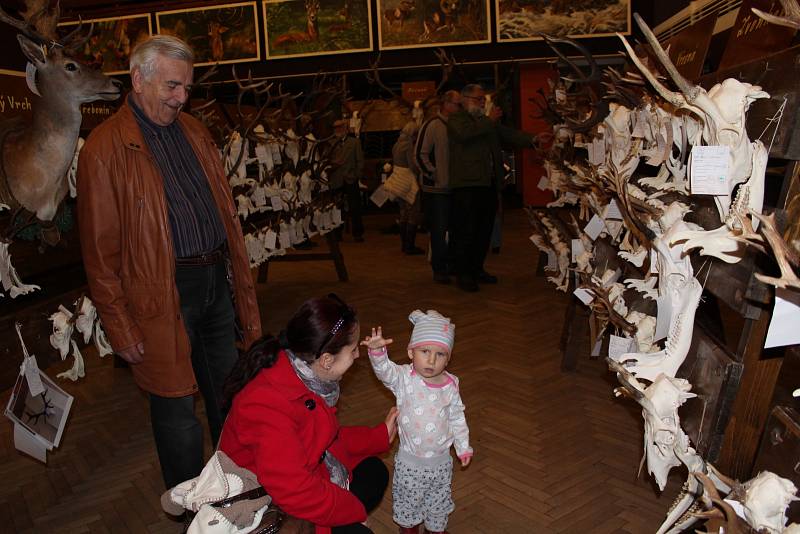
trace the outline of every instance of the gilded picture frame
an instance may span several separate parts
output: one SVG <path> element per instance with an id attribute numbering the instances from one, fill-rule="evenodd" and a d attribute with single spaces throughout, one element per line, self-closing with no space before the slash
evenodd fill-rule
<path id="1" fill-rule="evenodd" d="M 81 21 L 86 32 L 92 26 L 92 34 L 78 53 L 78 59 L 97 68 L 110 75 L 119 74 L 127 74 L 129 70 L 130 53 L 139 42 L 151 36 L 153 32 L 151 18 L 149 13 L 128 16 L 91 19 Z M 61 37 L 74 30 L 79 21 L 71 21 L 58 24 L 58 32 Z"/>
<path id="2" fill-rule="evenodd" d="M 491 37 L 490 5 L 489 0 L 377 0 L 378 16 L 379 49 L 384 50 L 464 45 L 490 43 Z"/>
<path id="3" fill-rule="evenodd" d="M 619 32 L 628 36 L 631 32 L 631 0 L 495 0 L 495 37 L 498 43 L 519 42 L 540 40 L 539 32 L 559 37 L 582 38 L 612 36 Z"/>
<path id="4" fill-rule="evenodd" d="M 266 49 L 265 54 L 266 60 L 373 51 L 372 9 L 370 0 L 327 0 L 323 3 L 318 0 L 266 0 L 262 2 Z"/>
<path id="5" fill-rule="evenodd" d="M 231 4 L 156 12 L 157 33 L 176 36 L 189 43 L 195 53 L 195 66 L 236 63 L 261 60 L 261 48 L 256 1 Z"/>

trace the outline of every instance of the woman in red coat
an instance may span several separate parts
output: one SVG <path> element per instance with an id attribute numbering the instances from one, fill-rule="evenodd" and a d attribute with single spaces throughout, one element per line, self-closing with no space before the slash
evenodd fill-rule
<path id="1" fill-rule="evenodd" d="M 251 470 L 277 505 L 290 515 L 313 522 L 317 533 L 367 533 L 372 531 L 363 525 L 369 511 L 379 504 L 388 483 L 388 470 L 376 455 L 386 452 L 396 434 L 396 409 L 392 408 L 384 422 L 374 427 L 358 426 L 340 427 L 336 414 L 340 380 L 359 355 L 359 325 L 354 310 L 332 294 L 327 298 L 310 299 L 301 306 L 278 338 L 267 336 L 258 341 L 241 357 L 228 380 L 225 396 L 232 402 L 218 447 L 240 466 Z"/>

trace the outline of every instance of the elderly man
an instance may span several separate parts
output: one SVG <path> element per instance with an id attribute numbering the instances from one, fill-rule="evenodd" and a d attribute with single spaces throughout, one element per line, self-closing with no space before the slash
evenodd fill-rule
<path id="1" fill-rule="evenodd" d="M 449 270 L 453 267 L 449 264 L 447 233 L 449 226 L 450 206 L 451 198 L 449 186 L 449 144 L 447 130 L 447 124 L 449 116 L 460 109 L 460 95 L 457 91 L 449 90 L 443 95 L 439 111 L 436 115 L 423 124 L 419 133 L 415 151 L 417 163 L 422 173 L 422 202 L 424 213 L 429 230 L 431 251 L 431 263 L 434 281 L 445 284 L 450 283 Z"/>
<path id="2" fill-rule="evenodd" d="M 498 122 L 503 112 L 497 107 L 493 107 L 487 116 L 485 112 L 485 91 L 480 85 L 471 84 L 464 87 L 461 92 L 462 110 L 454 113 L 449 117 L 447 124 L 450 152 L 449 186 L 452 192 L 451 217 L 451 246 L 455 259 L 455 268 L 458 279 L 458 285 L 463 291 L 473 292 L 478 290 L 478 283 L 497 283 L 497 278 L 484 271 L 484 263 L 490 242 L 497 206 L 498 196 L 504 176 L 501 143 L 521 148 L 532 146 L 534 136 L 505 126 Z"/>
<path id="3" fill-rule="evenodd" d="M 333 169 L 329 185 L 332 190 L 342 189 L 347 202 L 348 214 L 350 219 L 352 236 L 356 242 L 363 242 L 364 229 L 361 208 L 361 193 L 359 187 L 359 181 L 363 174 L 364 158 L 360 140 L 356 135 L 349 132 L 349 121 L 342 118 L 334 122 L 334 128 L 336 148 L 333 153 Z"/>
<path id="4" fill-rule="evenodd" d="M 82 252 L 91 294 L 116 353 L 130 364 L 135 381 L 149 396 L 152 427 L 163 476 L 167 488 L 199 474 L 203 466 L 203 430 L 194 410 L 194 394 L 199 390 L 203 396 L 212 439 L 216 445 L 225 415 L 221 405 L 224 382 L 237 358 L 236 341 L 246 346 L 261 336 L 259 311 L 237 213 L 218 152 L 207 129 L 200 122 L 181 111 L 188 98 L 193 79 L 193 53 L 186 43 L 169 36 L 155 36 L 137 46 L 130 59 L 132 90 L 121 109 L 92 132 L 82 150 L 78 166 L 78 211 Z"/>

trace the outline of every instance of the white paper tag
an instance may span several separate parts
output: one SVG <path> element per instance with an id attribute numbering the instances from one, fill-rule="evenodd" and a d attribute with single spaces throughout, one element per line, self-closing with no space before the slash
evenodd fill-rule
<path id="1" fill-rule="evenodd" d="M 337 207 L 332 210 L 332 223 L 335 225 L 339 225 L 343 223 L 341 210 Z"/>
<path id="2" fill-rule="evenodd" d="M 280 224 L 279 243 L 279 248 L 284 249 L 289 248 L 292 244 L 291 235 L 289 227 L 284 223 Z"/>
<path id="3" fill-rule="evenodd" d="M 278 143 L 270 143 L 270 146 L 272 154 L 272 160 L 275 165 L 281 165 L 282 161 L 280 150 L 280 147 Z"/>
<path id="4" fill-rule="evenodd" d="M 596 240 L 598 236 L 602 233 L 605 228 L 605 225 L 602 219 L 596 215 L 594 215 L 584 229 L 584 232 L 589 236 L 592 241 Z"/>
<path id="5" fill-rule="evenodd" d="M 37 436 L 21 425 L 14 423 L 14 444 L 16 449 L 46 464 L 48 446 Z"/>
<path id="6" fill-rule="evenodd" d="M 606 207 L 604 217 L 606 220 L 613 219 L 619 220 L 623 220 L 623 217 L 615 199 L 612 199 Z"/>
<path id="7" fill-rule="evenodd" d="M 576 193 L 571 192 L 567 192 L 563 197 L 568 204 L 576 204 L 579 199 L 579 198 Z"/>
<path id="8" fill-rule="evenodd" d="M 642 113 L 641 111 L 638 113 L 631 113 L 631 120 L 635 122 L 631 135 L 632 138 L 641 138 L 645 137 L 645 131 L 644 127 L 645 123 L 643 120 Z"/>
<path id="9" fill-rule="evenodd" d="M 694 146 L 690 155 L 690 169 L 691 195 L 729 195 L 727 180 L 729 172 L 730 148 L 726 146 Z"/>
<path id="10" fill-rule="evenodd" d="M 551 250 L 548 250 L 547 253 L 548 261 L 547 259 L 547 264 L 546 268 L 549 270 L 556 270 L 557 268 L 557 258 L 555 252 Z"/>
<path id="11" fill-rule="evenodd" d="M 266 145 L 261 143 L 257 143 L 255 147 L 256 158 L 260 164 L 267 164 L 268 160 L 272 164 L 272 156 Z"/>
<path id="12" fill-rule="evenodd" d="M 266 198 L 264 188 L 258 185 L 253 191 L 251 197 L 253 204 L 257 207 L 262 207 L 266 205 Z"/>
<path id="13" fill-rule="evenodd" d="M 777 347 L 781 346 L 792 345 L 800 343 L 800 309 L 800 293 L 790 290 L 780 288 L 776 288 L 774 308 L 765 343 L 765 348 Z"/>
<path id="14" fill-rule="evenodd" d="M 272 196 L 271 198 L 270 196 L 270 202 L 271 206 L 274 211 L 282 211 L 283 207 L 283 203 L 280 197 L 276 196 Z"/>
<path id="15" fill-rule="evenodd" d="M 592 147 L 590 151 L 590 162 L 594 165 L 602 165 L 605 161 L 605 144 L 603 140 L 599 138 L 595 138 L 592 142 Z"/>
<path id="16" fill-rule="evenodd" d="M 596 341 L 592 350 L 591 355 L 594 358 L 599 357 L 602 346 L 603 339 L 601 335 Z"/>
<path id="17" fill-rule="evenodd" d="M 277 245 L 277 239 L 278 237 L 276 232 L 271 229 L 266 231 L 265 240 L 265 245 L 267 249 L 271 250 L 275 250 Z"/>
<path id="18" fill-rule="evenodd" d="M 612 334 L 609 339 L 608 357 L 615 360 L 620 356 L 627 353 L 632 352 L 635 346 L 635 340 L 632 338 L 617 336 Z"/>
<path id="19" fill-rule="evenodd" d="M 620 233 L 623 227 L 622 221 L 612 220 L 608 220 L 605 225 L 607 229 L 609 234 L 612 238 L 616 238 Z"/>
<path id="20" fill-rule="evenodd" d="M 370 197 L 370 199 L 376 206 L 381 207 L 388 201 L 389 197 L 383 185 L 377 187 Z"/>
<path id="21" fill-rule="evenodd" d="M 579 288 L 574 290 L 573 294 L 586 305 L 589 305 L 594 299 L 594 295 L 588 290 L 584 288 Z"/>
<path id="22" fill-rule="evenodd" d="M 550 186 L 550 182 L 547 176 L 543 175 L 540 179 L 540 180 L 537 186 L 539 190 L 548 190 Z"/>
<path id="23" fill-rule="evenodd" d="M 30 355 L 24 362 L 24 373 L 27 381 L 31 396 L 34 397 L 44 392 L 44 388 L 39 374 L 39 370 L 35 355 Z"/>
<path id="24" fill-rule="evenodd" d="M 571 239 L 571 250 L 572 254 L 571 259 L 572 262 L 576 262 L 578 257 L 579 256 L 584 253 L 585 250 L 582 241 L 579 239 Z"/>
<path id="25" fill-rule="evenodd" d="M 672 310 L 671 299 L 667 293 L 663 296 L 656 298 L 658 311 L 654 338 L 652 342 L 656 342 L 667 337 L 672 315 Z"/>

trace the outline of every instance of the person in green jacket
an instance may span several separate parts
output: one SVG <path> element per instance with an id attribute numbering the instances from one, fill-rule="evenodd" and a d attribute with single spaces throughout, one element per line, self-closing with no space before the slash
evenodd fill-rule
<path id="1" fill-rule="evenodd" d="M 450 115 L 447 125 L 450 152 L 449 185 L 452 193 L 450 237 L 458 285 L 462 290 L 473 292 L 478 290 L 478 283 L 497 283 L 497 278 L 484 271 L 484 263 L 489 246 L 497 208 L 498 196 L 504 175 L 501 144 L 519 148 L 532 147 L 534 136 L 500 124 L 502 113 L 499 107 L 492 107 L 486 115 L 484 87 L 471 83 L 461 90 L 462 110 Z"/>

